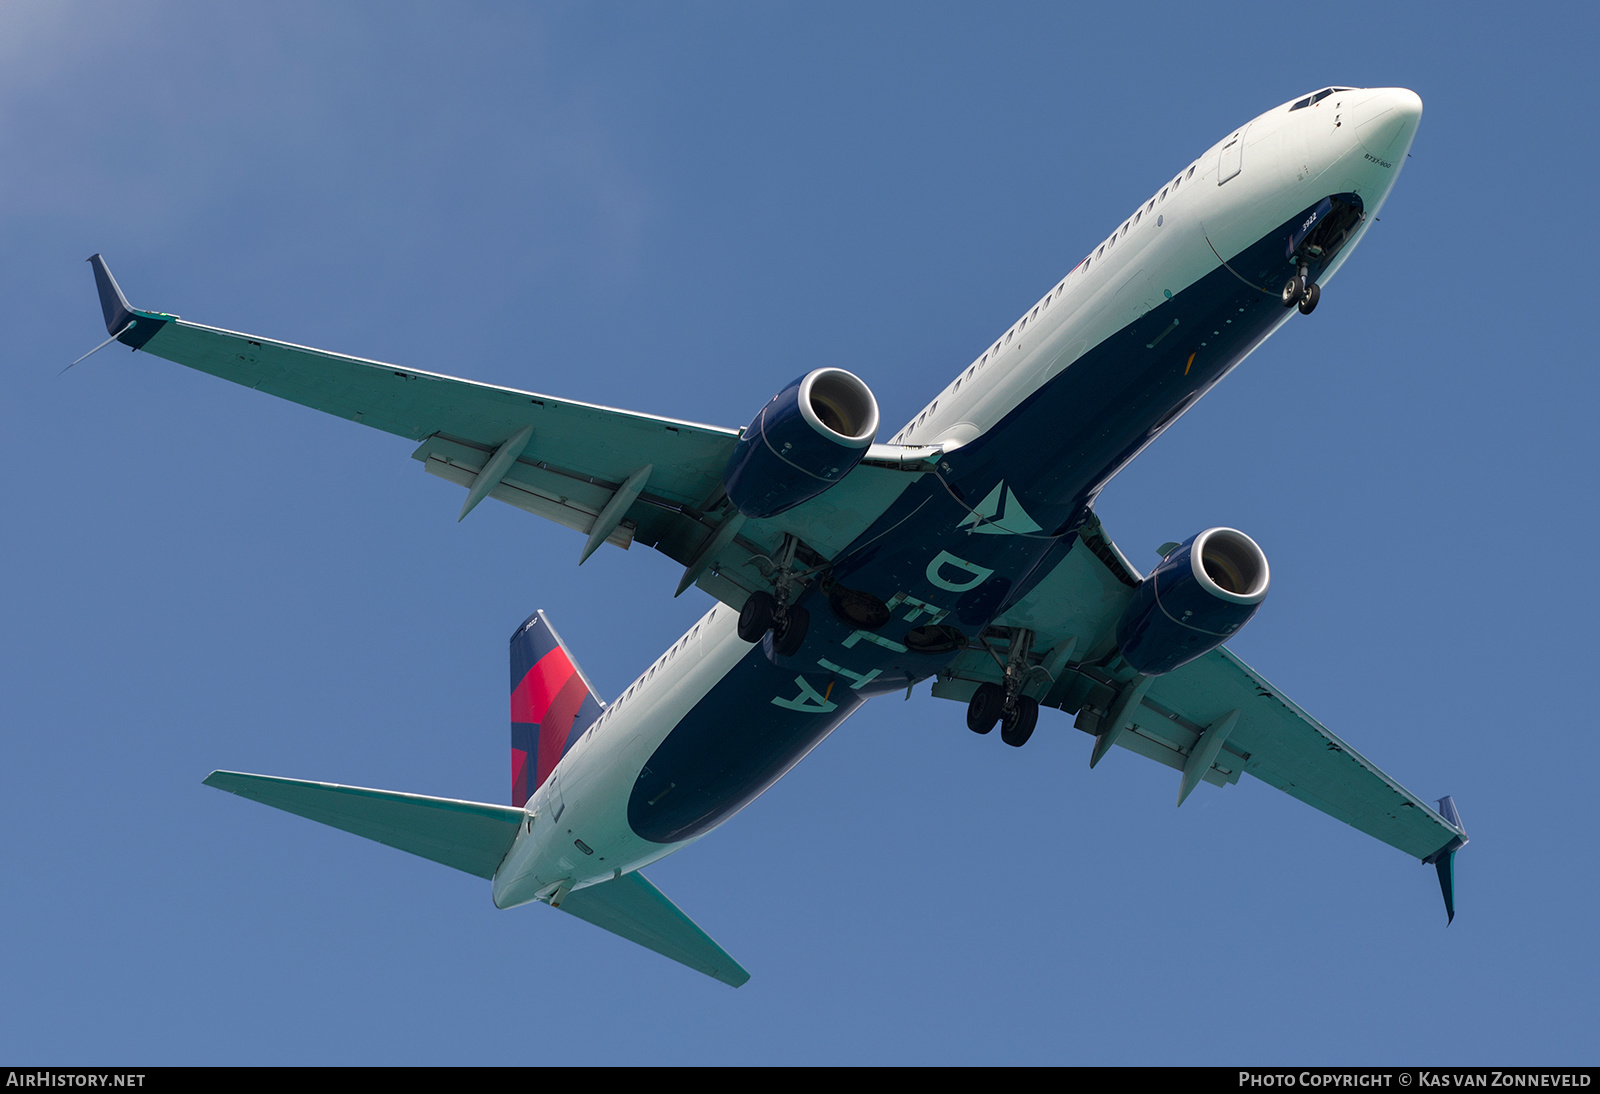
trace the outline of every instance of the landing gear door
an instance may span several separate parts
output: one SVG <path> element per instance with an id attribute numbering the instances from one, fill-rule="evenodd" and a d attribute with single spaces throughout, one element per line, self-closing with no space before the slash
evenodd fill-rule
<path id="1" fill-rule="evenodd" d="M 1226 140 L 1221 148 L 1218 175 L 1218 185 L 1223 184 L 1239 174 L 1242 168 L 1242 157 L 1245 134 L 1250 126 L 1246 125 Z"/>

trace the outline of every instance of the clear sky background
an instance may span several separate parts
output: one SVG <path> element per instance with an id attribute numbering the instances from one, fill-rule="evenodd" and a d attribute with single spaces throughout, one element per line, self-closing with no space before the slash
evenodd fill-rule
<path id="1" fill-rule="evenodd" d="M 803 4 L 8 3 L 0 8 L 0 284 L 8 315 L 0 393 L 7 471 L 0 483 L 0 1059 L 32 1063 L 1592 1063 L 1596 1060 L 1596 462 L 1594 14 L 1581 4 L 1253 5 Z M 1432 870 L 1256 781 L 1200 789 L 1176 811 L 1177 774 L 1120 749 L 1090 773 L 1090 740 L 1049 709 L 1024 750 L 967 732 L 961 706 L 918 695 L 871 704 L 733 822 L 648 873 L 754 974 L 737 992 L 543 906 L 496 912 L 486 882 L 201 786 L 215 767 L 507 802 L 506 637 L 533 608 L 546 609 L 601 692 L 612 697 L 709 606 L 663 555 L 607 548 L 577 570 L 581 536 L 493 502 L 456 524 L 462 493 L 409 460 L 412 444 L 113 346 L 62 376 L 61 367 L 105 336 L 85 256 L 103 251 L 134 304 L 207 323 L 494 383 L 734 427 L 805 370 L 842 365 L 875 388 L 889 435 L 1175 171 L 1251 116 L 1331 83 L 1415 88 L 1426 106 L 1413 154 L 1382 217 L 1308 318 L 1297 317 L 1111 484 L 1098 508 L 1114 538 L 1143 567 L 1160 544 L 1220 523 L 1248 531 L 1271 558 L 1274 592 L 1233 649 L 1423 799 L 1455 794 L 1473 842 L 1458 858 L 1458 917 L 1448 930 Z"/>

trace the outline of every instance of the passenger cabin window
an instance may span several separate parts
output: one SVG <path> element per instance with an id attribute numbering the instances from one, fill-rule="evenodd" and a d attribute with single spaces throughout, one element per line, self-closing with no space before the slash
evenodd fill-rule
<path id="1" fill-rule="evenodd" d="M 1185 176 L 1186 179 L 1192 177 L 1195 170 L 1195 166 L 1191 166 Z"/>

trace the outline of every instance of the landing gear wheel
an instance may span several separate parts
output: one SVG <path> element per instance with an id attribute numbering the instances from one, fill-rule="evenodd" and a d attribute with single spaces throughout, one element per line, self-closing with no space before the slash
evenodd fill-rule
<path id="1" fill-rule="evenodd" d="M 1314 283 L 1306 287 L 1304 294 L 1298 303 L 1298 309 L 1301 315 L 1310 315 L 1314 310 L 1320 297 L 1320 287 Z"/>
<path id="2" fill-rule="evenodd" d="M 999 684 L 985 683 L 980 685 L 971 698 L 967 713 L 967 722 L 969 729 L 978 734 L 989 734 L 1000 719 L 1004 708 L 1005 691 Z"/>
<path id="3" fill-rule="evenodd" d="M 1038 702 L 1025 697 L 1018 697 L 1013 707 L 1005 712 L 1001 722 L 1001 739 L 1008 745 L 1019 748 L 1028 741 L 1036 725 L 1038 714 Z"/>
<path id="4" fill-rule="evenodd" d="M 737 632 L 741 640 L 750 643 L 759 642 L 773 625 L 776 605 L 775 599 L 769 593 L 758 591 L 750 594 L 740 611 L 737 628 Z"/>
<path id="5" fill-rule="evenodd" d="M 774 628 L 773 639 L 773 649 L 778 656 L 785 657 L 791 656 L 800 650 L 809 628 L 809 613 L 807 609 L 797 606 L 790 606 L 783 620 Z"/>
<path id="6" fill-rule="evenodd" d="M 1294 307 L 1302 301 L 1305 293 L 1305 284 L 1302 274 L 1298 272 L 1285 283 L 1281 293 L 1281 301 L 1285 308 Z"/>

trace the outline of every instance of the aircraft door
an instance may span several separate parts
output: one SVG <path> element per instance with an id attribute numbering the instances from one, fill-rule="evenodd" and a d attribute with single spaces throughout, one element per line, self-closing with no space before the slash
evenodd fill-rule
<path id="1" fill-rule="evenodd" d="M 1225 141 L 1220 152 L 1218 176 L 1218 185 L 1223 184 L 1239 174 L 1242 168 L 1242 157 L 1245 135 L 1249 127 L 1248 124 Z"/>
<path id="2" fill-rule="evenodd" d="M 559 764 L 547 780 L 543 789 L 545 793 L 545 807 L 550 811 L 549 816 L 552 823 L 559 820 L 565 808 L 561 785 L 561 773 Z"/>

